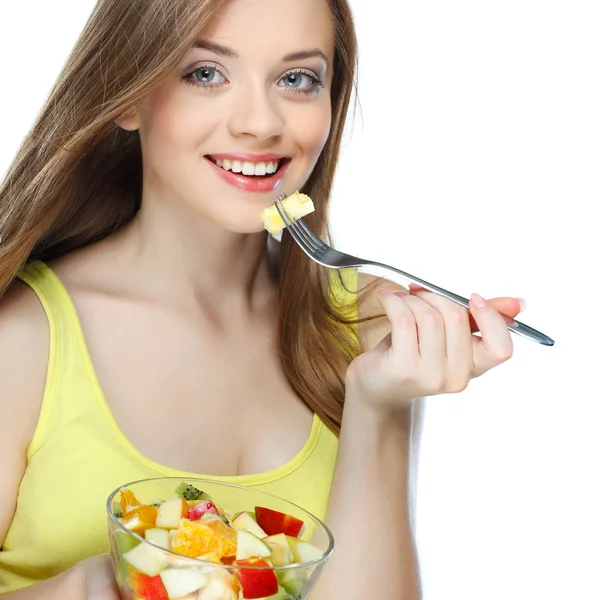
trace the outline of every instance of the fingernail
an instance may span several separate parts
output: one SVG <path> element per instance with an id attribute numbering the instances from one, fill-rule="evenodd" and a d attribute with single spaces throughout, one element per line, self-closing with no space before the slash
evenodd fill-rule
<path id="1" fill-rule="evenodd" d="M 527 307 L 527 303 L 526 303 L 525 299 L 521 298 L 517 298 L 518 301 L 520 306 L 520 311 L 521 313 L 525 311 Z"/>
<path id="2" fill-rule="evenodd" d="M 379 292 L 379 294 L 383 296 L 391 294 L 390 293 L 388 290 L 384 289 L 380 289 Z"/>
<path id="3" fill-rule="evenodd" d="M 471 301 L 476 308 L 482 308 L 486 306 L 486 301 L 479 295 L 475 293 L 474 292 L 471 296 Z"/>
<path id="4" fill-rule="evenodd" d="M 397 291 L 393 293 L 399 297 L 404 297 L 409 295 L 406 292 L 398 291 Z"/>

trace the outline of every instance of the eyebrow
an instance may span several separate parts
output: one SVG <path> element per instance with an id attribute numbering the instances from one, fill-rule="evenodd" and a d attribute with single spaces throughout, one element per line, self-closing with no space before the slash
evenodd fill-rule
<path id="1" fill-rule="evenodd" d="M 299 51 L 287 54 L 283 58 L 283 62 L 291 62 L 299 60 L 303 60 L 308 58 L 319 57 L 323 59 L 329 68 L 330 61 L 324 52 L 317 48 L 313 49 Z M 198 40 L 194 46 L 195 48 L 204 49 L 222 56 L 236 58 L 240 56 L 237 53 L 231 49 L 215 43 L 204 40 Z"/>

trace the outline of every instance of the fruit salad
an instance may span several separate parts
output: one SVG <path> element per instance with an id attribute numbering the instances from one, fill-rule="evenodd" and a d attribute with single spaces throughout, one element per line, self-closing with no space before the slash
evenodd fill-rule
<path id="1" fill-rule="evenodd" d="M 117 578 L 124 595 L 135 600 L 247 600 L 268 598 L 272 600 L 300 600 L 310 569 L 294 569 L 293 565 L 312 563 L 324 557 L 324 551 L 301 539 L 306 524 L 296 517 L 262 506 L 255 506 L 250 510 L 232 514 L 216 504 L 215 499 L 191 484 L 183 482 L 175 490 L 175 497 L 165 500 L 157 498 L 149 504 L 142 504 L 129 488 L 121 488 L 112 505 L 113 516 L 136 537 L 122 532 L 117 538 Z"/>
<path id="2" fill-rule="evenodd" d="M 314 205 L 310 197 L 297 191 L 282 200 L 283 207 L 293 222 L 315 211 Z M 280 215 L 275 204 L 262 211 L 260 215 L 265 227 L 273 237 L 280 240 L 282 231 L 286 226 Z"/>

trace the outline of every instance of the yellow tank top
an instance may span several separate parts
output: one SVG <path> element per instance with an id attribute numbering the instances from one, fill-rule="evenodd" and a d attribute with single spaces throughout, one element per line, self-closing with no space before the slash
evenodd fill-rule
<path id="1" fill-rule="evenodd" d="M 27 453 L 27 466 L 20 486 L 16 511 L 0 552 L 0 594 L 21 588 L 58 574 L 85 558 L 108 551 L 107 522 L 104 503 L 110 492 L 122 484 L 144 478 L 167 476 L 186 478 L 203 476 L 167 467 L 147 458 L 132 445 L 120 429 L 105 399 L 94 370 L 75 308 L 66 290 L 54 272 L 44 263 L 37 262 L 27 266 L 19 276 L 37 293 L 48 319 L 50 334 L 50 348 L 47 378 L 38 423 Z M 204 476 L 210 479 L 256 487 L 293 501 L 322 519 L 325 515 L 337 453 L 337 438 L 315 414 L 308 440 L 297 456 L 277 469 L 255 475 L 226 477 Z M 332 288 L 337 285 L 336 297 L 344 297 L 339 283 L 332 283 Z M 355 272 L 348 271 L 349 277 L 355 277 Z"/>

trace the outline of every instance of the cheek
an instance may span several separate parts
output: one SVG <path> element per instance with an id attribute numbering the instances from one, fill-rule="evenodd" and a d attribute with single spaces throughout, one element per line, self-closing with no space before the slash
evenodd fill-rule
<path id="1" fill-rule="evenodd" d="M 304 113 L 302 118 L 298 118 L 293 121 L 294 134 L 299 144 L 307 155 L 311 156 L 315 160 L 321 152 L 329 136 L 331 125 L 331 109 L 328 101 L 321 106 L 315 106 L 313 110 L 307 111 Z"/>
<path id="2" fill-rule="evenodd" d="M 194 108 L 193 104 L 174 94 L 167 94 L 163 93 L 155 96 L 146 106 L 142 116 L 142 134 L 145 138 L 146 144 L 152 147 L 156 153 L 162 154 L 167 148 L 171 151 L 196 145 L 199 139 L 206 135 L 206 122 L 200 116 L 201 112 Z"/>

